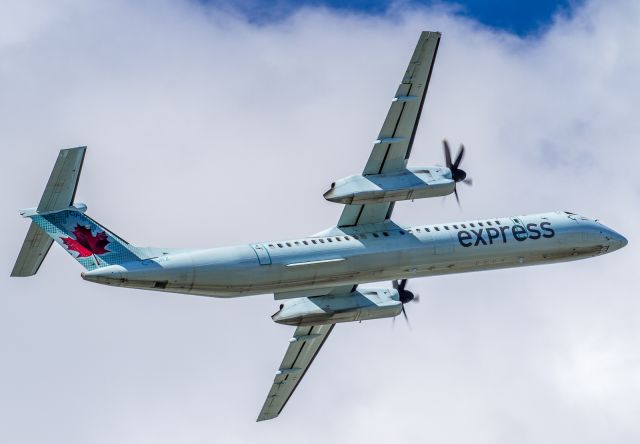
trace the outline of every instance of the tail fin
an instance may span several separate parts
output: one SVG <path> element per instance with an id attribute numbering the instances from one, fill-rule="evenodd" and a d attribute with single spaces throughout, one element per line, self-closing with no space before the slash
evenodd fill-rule
<path id="1" fill-rule="evenodd" d="M 61 150 L 38 207 L 21 211 L 22 216 L 31 218 L 32 222 L 13 270 L 10 276 L 31 276 L 37 272 L 51 245 L 54 240 L 73 256 L 85 269 L 92 270 L 106 266 L 140 260 L 137 249 L 84 214 L 86 205 L 73 203 L 86 147 Z"/>

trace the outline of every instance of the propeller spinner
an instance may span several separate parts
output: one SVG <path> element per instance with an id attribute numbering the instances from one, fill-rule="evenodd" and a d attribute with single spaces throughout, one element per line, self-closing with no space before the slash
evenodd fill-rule
<path id="1" fill-rule="evenodd" d="M 405 304 L 412 301 L 419 302 L 419 295 L 413 293 L 405 288 L 408 280 L 403 278 L 400 282 L 396 280 L 392 281 L 393 288 L 397 290 L 399 295 L 399 299 L 402 304 L 402 313 L 408 325 L 410 326 L 409 320 L 404 307 Z M 395 317 L 393 320 L 395 324 Z"/>

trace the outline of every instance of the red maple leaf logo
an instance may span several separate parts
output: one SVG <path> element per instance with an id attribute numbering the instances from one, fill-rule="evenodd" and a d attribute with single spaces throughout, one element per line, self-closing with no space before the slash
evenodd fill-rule
<path id="1" fill-rule="evenodd" d="M 80 257 L 87 257 L 93 255 L 100 255 L 110 252 L 105 247 L 109 244 L 106 233 L 103 231 L 96 233 L 96 236 L 92 235 L 90 228 L 79 225 L 76 226 L 72 233 L 75 237 L 75 239 L 68 237 L 62 239 L 68 250 L 74 251 L 78 253 Z"/>

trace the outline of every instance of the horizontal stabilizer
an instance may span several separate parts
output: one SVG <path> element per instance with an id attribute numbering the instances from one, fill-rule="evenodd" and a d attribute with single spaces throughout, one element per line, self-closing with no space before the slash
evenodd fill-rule
<path id="1" fill-rule="evenodd" d="M 22 247 L 11 274 L 12 277 L 28 277 L 36 274 L 51 246 L 54 240 L 38 226 L 32 222 L 29 229 Z"/>
<path id="2" fill-rule="evenodd" d="M 65 209 L 73 204 L 74 199 L 85 153 L 86 147 L 73 148 L 60 150 L 58 157 L 42 196 L 39 204 L 37 208 L 37 212 L 41 213 Z"/>

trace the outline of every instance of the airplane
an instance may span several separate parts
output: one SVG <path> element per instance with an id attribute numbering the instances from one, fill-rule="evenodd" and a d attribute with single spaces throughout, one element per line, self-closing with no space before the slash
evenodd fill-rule
<path id="1" fill-rule="evenodd" d="M 445 166 L 407 167 L 441 37 L 439 32 L 422 32 L 362 173 L 335 181 L 323 197 L 344 207 L 337 225 L 309 237 L 203 249 L 175 249 L 134 246 L 86 215 L 86 204 L 74 202 L 86 146 L 61 150 L 38 206 L 20 211 L 31 223 L 11 276 L 31 276 L 36 274 L 54 240 L 84 267 L 81 277 L 87 281 L 111 286 L 225 298 L 272 293 L 280 305 L 272 319 L 277 323 L 296 327 L 257 420 L 270 420 L 279 415 L 337 323 L 406 316 L 405 305 L 416 298 L 407 287 L 408 279 L 413 278 L 561 262 L 594 257 L 620 249 L 628 243 L 624 237 L 596 220 L 566 211 L 411 226 L 402 225 L 390 219 L 396 202 L 454 194 L 458 200 L 457 183 L 472 183 L 460 166 L 465 153 L 462 145 L 454 159 L 448 144 L 444 142 Z M 360 285 L 392 280 L 392 287 L 368 288 Z"/>

